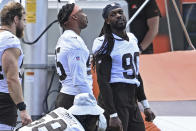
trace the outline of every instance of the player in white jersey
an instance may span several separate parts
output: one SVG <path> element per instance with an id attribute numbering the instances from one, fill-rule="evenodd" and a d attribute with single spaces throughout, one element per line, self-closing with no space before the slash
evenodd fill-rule
<path id="1" fill-rule="evenodd" d="M 61 82 L 62 86 L 60 92 L 57 97 L 56 102 L 56 108 L 61 107 L 65 107 L 63 108 L 68 109 L 73 105 L 74 99 L 77 94 L 84 93 L 88 93 L 93 95 L 92 89 L 92 85 L 90 85 L 92 78 L 90 79 L 88 75 L 87 65 L 89 65 L 89 59 L 88 61 L 89 55 L 89 51 L 83 40 L 80 36 L 80 33 L 82 29 L 86 28 L 88 22 L 86 14 L 83 11 L 79 6 L 74 4 L 67 4 L 63 6 L 58 15 L 58 20 L 60 24 L 64 31 L 63 33 L 58 40 L 56 47 L 55 54 L 56 52 L 56 67 L 57 73 L 59 76 L 59 81 Z M 90 124 L 96 125 L 97 117 L 93 117 L 92 120 L 94 119 L 93 123 Z M 87 126 L 90 123 L 86 121 Z"/>
<path id="2" fill-rule="evenodd" d="M 45 116 L 40 119 L 35 121 L 30 124 L 19 129 L 19 131 L 36 131 L 40 130 L 45 131 L 92 131 L 97 131 L 96 129 L 98 125 L 95 124 L 93 124 L 98 122 L 99 115 L 103 114 L 104 110 L 100 107 L 98 106 L 95 98 L 92 94 L 86 93 L 81 93 L 75 96 L 75 97 L 73 106 L 67 110 L 61 107 L 58 108 L 45 115 Z"/>
<path id="3" fill-rule="evenodd" d="M 27 125 L 19 129 L 19 131 L 85 131 L 84 129 L 78 120 L 69 112 L 65 109 L 61 107 L 60 107 L 56 109 L 47 114 L 43 117 L 40 119 L 35 121 L 30 124 Z"/>
<path id="4" fill-rule="evenodd" d="M 153 120 L 155 116 L 153 112 L 151 111 L 144 92 L 143 85 L 141 78 L 139 74 L 139 49 L 137 43 L 137 38 L 131 33 L 125 32 L 126 22 L 127 22 L 122 7 L 117 3 L 113 3 L 106 6 L 103 10 L 103 18 L 106 19 L 100 35 L 101 37 L 96 38 L 94 41 L 92 50 L 94 54 L 95 64 L 96 64 L 97 78 L 100 90 L 100 94 L 99 101 L 101 106 L 106 110 L 105 113 L 109 124 L 108 131 L 117 129 L 118 130 L 129 131 L 145 131 L 144 123 L 141 116 L 137 103 L 137 101 L 142 101 L 143 104 L 147 113 L 145 113 L 149 121 Z"/>
<path id="5" fill-rule="evenodd" d="M 58 20 L 60 24 L 64 31 L 63 33 L 58 40 L 56 47 L 56 67 L 57 73 L 59 76 L 60 81 L 62 85 L 61 91 L 57 97 L 56 103 L 56 107 L 64 107 L 65 109 L 69 109 L 73 104 L 74 99 L 75 95 L 79 94 L 80 93 L 91 93 L 92 95 L 92 85 L 89 85 L 89 80 L 87 76 L 87 63 L 89 56 L 89 51 L 83 40 L 80 36 L 80 33 L 82 29 L 86 28 L 87 24 L 88 23 L 86 14 L 84 13 L 83 12 L 81 8 L 73 3 L 74 4 L 68 4 L 63 6 L 58 15 Z"/>
<path id="6" fill-rule="evenodd" d="M 22 64 L 23 57 L 23 53 L 21 47 L 20 42 L 18 38 L 20 38 L 23 36 L 23 32 L 25 24 L 25 14 L 24 9 L 20 3 L 15 2 L 11 2 L 6 5 L 5 5 L 1 11 L 1 18 L 0 39 L 0 130 L 10 130 L 12 126 L 13 127 L 15 126 L 17 118 L 17 109 L 19 109 L 22 122 L 23 126 L 31 122 L 31 118 L 30 117 L 27 113 L 26 108 L 23 97 L 21 84 L 19 76 L 20 68 Z"/>

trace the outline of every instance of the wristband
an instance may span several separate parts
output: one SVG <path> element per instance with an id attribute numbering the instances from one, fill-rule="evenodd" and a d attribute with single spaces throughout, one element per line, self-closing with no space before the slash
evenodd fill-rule
<path id="1" fill-rule="evenodd" d="M 148 100 L 144 100 L 142 101 L 141 102 L 141 103 L 144 109 L 149 108 L 150 108 L 150 106 L 148 102 Z"/>
<path id="2" fill-rule="evenodd" d="M 16 106 L 18 110 L 19 108 L 19 111 L 22 111 L 26 109 L 26 104 L 23 102 L 18 103 Z"/>
<path id="3" fill-rule="evenodd" d="M 113 114 L 112 115 L 111 113 L 110 118 L 114 117 L 118 117 L 118 114 L 116 113 Z"/>

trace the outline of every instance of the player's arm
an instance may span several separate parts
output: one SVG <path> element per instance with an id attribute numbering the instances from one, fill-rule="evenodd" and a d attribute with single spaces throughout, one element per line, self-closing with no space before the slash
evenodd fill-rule
<path id="1" fill-rule="evenodd" d="M 118 115 L 113 102 L 113 95 L 112 90 L 109 83 L 110 79 L 112 64 L 112 58 L 108 55 L 99 55 L 94 58 L 94 59 L 97 75 L 97 81 L 99 86 L 100 94 L 102 98 L 103 102 L 104 103 L 106 112 L 108 112 L 110 115 L 109 125 L 113 131 L 117 129 L 122 128 L 122 123 L 118 116 Z M 93 43 L 92 52 L 96 54 L 96 50 L 97 52 L 101 47 L 103 43 L 104 39 L 104 37 L 98 37 L 100 38 L 96 38 Z"/>
<path id="2" fill-rule="evenodd" d="M 157 5 L 155 0 L 153 0 L 149 1 L 149 2 L 144 9 L 145 15 L 145 16 L 147 19 L 146 23 L 147 21 L 148 30 L 141 43 L 140 43 L 142 50 L 144 50 L 149 47 L 149 46 L 153 41 L 153 40 L 158 33 L 159 25 L 159 19 L 161 16 L 160 11 Z"/>
<path id="3" fill-rule="evenodd" d="M 22 90 L 18 77 L 19 73 L 18 68 L 18 59 L 20 55 L 20 50 L 16 48 L 10 48 L 6 50 L 5 51 L 2 56 L 2 64 L 3 70 L 6 76 L 7 80 L 8 88 L 10 95 L 12 99 L 16 105 L 19 103 L 23 102 L 24 101 L 23 97 Z"/>
<path id="4" fill-rule="evenodd" d="M 143 82 L 143 81 L 140 74 L 138 76 L 139 83 L 140 81 L 140 85 L 137 89 L 137 98 L 140 103 L 141 101 L 146 100 L 146 96 L 144 91 Z"/>
<path id="5" fill-rule="evenodd" d="M 140 85 L 137 89 L 137 96 L 139 103 L 140 101 L 144 109 L 144 112 L 146 121 L 153 121 L 155 117 L 155 115 L 152 111 L 149 104 L 145 94 L 143 85 L 143 81 L 140 75 L 139 73 L 138 78 L 139 82 L 140 80 Z"/>
<path id="6" fill-rule="evenodd" d="M 140 81 L 140 86 L 136 89 L 137 93 L 137 98 L 139 102 L 141 102 L 142 105 L 144 109 L 150 108 L 150 106 L 146 97 L 144 90 L 143 81 L 140 74 L 138 76 L 139 83 Z"/>
<path id="7" fill-rule="evenodd" d="M 111 129 L 116 129 L 121 130 L 122 126 L 121 120 L 119 118 L 113 102 L 113 96 L 114 98 L 112 91 L 109 81 L 110 81 L 111 70 L 112 64 L 112 60 L 110 56 L 108 55 L 100 55 L 96 57 L 96 63 L 97 81 L 99 86 L 100 92 L 100 94 L 102 98 L 103 102 L 107 112 L 110 114 L 109 127 L 110 125 Z"/>
<path id="8" fill-rule="evenodd" d="M 149 46 L 153 41 L 155 37 L 158 33 L 159 23 L 159 16 L 157 16 L 147 19 L 147 22 L 148 30 L 144 38 L 140 44 L 140 45 L 142 49 L 143 50 L 147 49 Z"/>
<path id="9" fill-rule="evenodd" d="M 107 112 L 109 112 L 109 114 L 113 114 L 117 112 L 116 111 L 113 101 L 113 94 L 109 83 L 110 79 L 111 67 L 112 67 L 111 58 L 109 55 L 99 55 L 98 57 L 97 55 L 96 61 L 96 65 L 97 79 L 100 91 L 100 93 L 103 99 L 104 103 L 105 107 L 106 105 Z"/>
<path id="10" fill-rule="evenodd" d="M 116 110 L 113 101 L 113 96 L 111 88 L 109 83 L 110 79 L 112 64 L 112 59 L 109 55 L 101 54 L 94 57 L 93 60 L 95 64 L 97 75 L 97 81 L 99 86 L 100 94 L 103 100 L 104 104 L 106 107 L 107 112 L 110 114 L 115 114 L 116 112 Z M 99 37 L 95 39 L 93 43 L 92 52 L 95 54 L 101 47 L 103 43 L 104 39 L 104 37 Z"/>
<path id="11" fill-rule="evenodd" d="M 19 73 L 18 68 L 18 59 L 21 53 L 19 49 L 15 48 L 10 48 L 6 50 L 5 50 L 2 56 L 2 64 L 3 70 L 5 74 L 7 79 L 8 89 L 11 97 L 14 102 L 17 106 L 19 108 L 23 125 L 25 125 L 31 122 L 31 120 L 26 111 L 26 104 L 24 107 L 24 101 L 23 97 L 22 90 L 18 77 Z"/>

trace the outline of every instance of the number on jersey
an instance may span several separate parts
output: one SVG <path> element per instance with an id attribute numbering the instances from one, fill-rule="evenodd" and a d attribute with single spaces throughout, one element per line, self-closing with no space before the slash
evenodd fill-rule
<path id="1" fill-rule="evenodd" d="M 65 79 L 67 76 L 63 67 L 63 66 L 60 61 L 56 61 L 57 71 L 57 75 L 58 73 L 59 78 L 61 81 L 65 80 Z M 56 56 L 58 55 L 56 54 L 60 52 L 60 47 L 58 47 L 55 52 Z M 60 72 L 58 70 L 59 68 Z"/>
<path id="2" fill-rule="evenodd" d="M 4 78 L 3 74 L 0 73 L 0 80 L 3 80 Z M 0 72 L 2 72 L 2 66 L 0 66 Z"/>
<path id="3" fill-rule="evenodd" d="M 134 57 L 131 57 L 133 56 L 129 53 L 123 55 L 122 60 L 122 68 L 123 66 L 124 70 L 127 70 L 132 69 L 133 72 L 132 75 L 130 75 L 126 72 L 123 72 L 123 76 L 127 79 L 132 79 L 137 78 L 138 67 L 137 64 L 138 60 L 137 62 L 138 59 L 137 59 L 139 56 L 139 52 L 135 52 L 134 55 Z"/>

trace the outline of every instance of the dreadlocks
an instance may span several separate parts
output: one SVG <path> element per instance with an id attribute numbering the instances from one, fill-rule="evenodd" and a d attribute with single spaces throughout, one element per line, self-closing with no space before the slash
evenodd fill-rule
<path id="1" fill-rule="evenodd" d="M 103 43 L 100 49 L 96 51 L 94 55 L 95 55 L 95 58 L 97 55 L 106 54 L 110 55 L 110 54 L 112 51 L 114 44 L 114 38 L 112 34 L 112 32 L 110 26 L 110 25 L 105 22 L 104 23 L 104 24 L 99 36 L 105 35 L 104 36 L 105 38 Z"/>
<path id="2" fill-rule="evenodd" d="M 100 36 L 104 35 L 105 38 L 103 43 L 100 49 L 95 52 L 93 56 L 93 62 L 92 60 L 93 68 L 93 70 L 95 66 L 95 62 L 98 56 L 103 54 L 110 55 L 110 53 L 111 53 L 114 46 L 114 37 L 113 37 L 110 25 L 105 22 L 107 21 L 105 21 L 103 26 L 99 35 Z"/>

